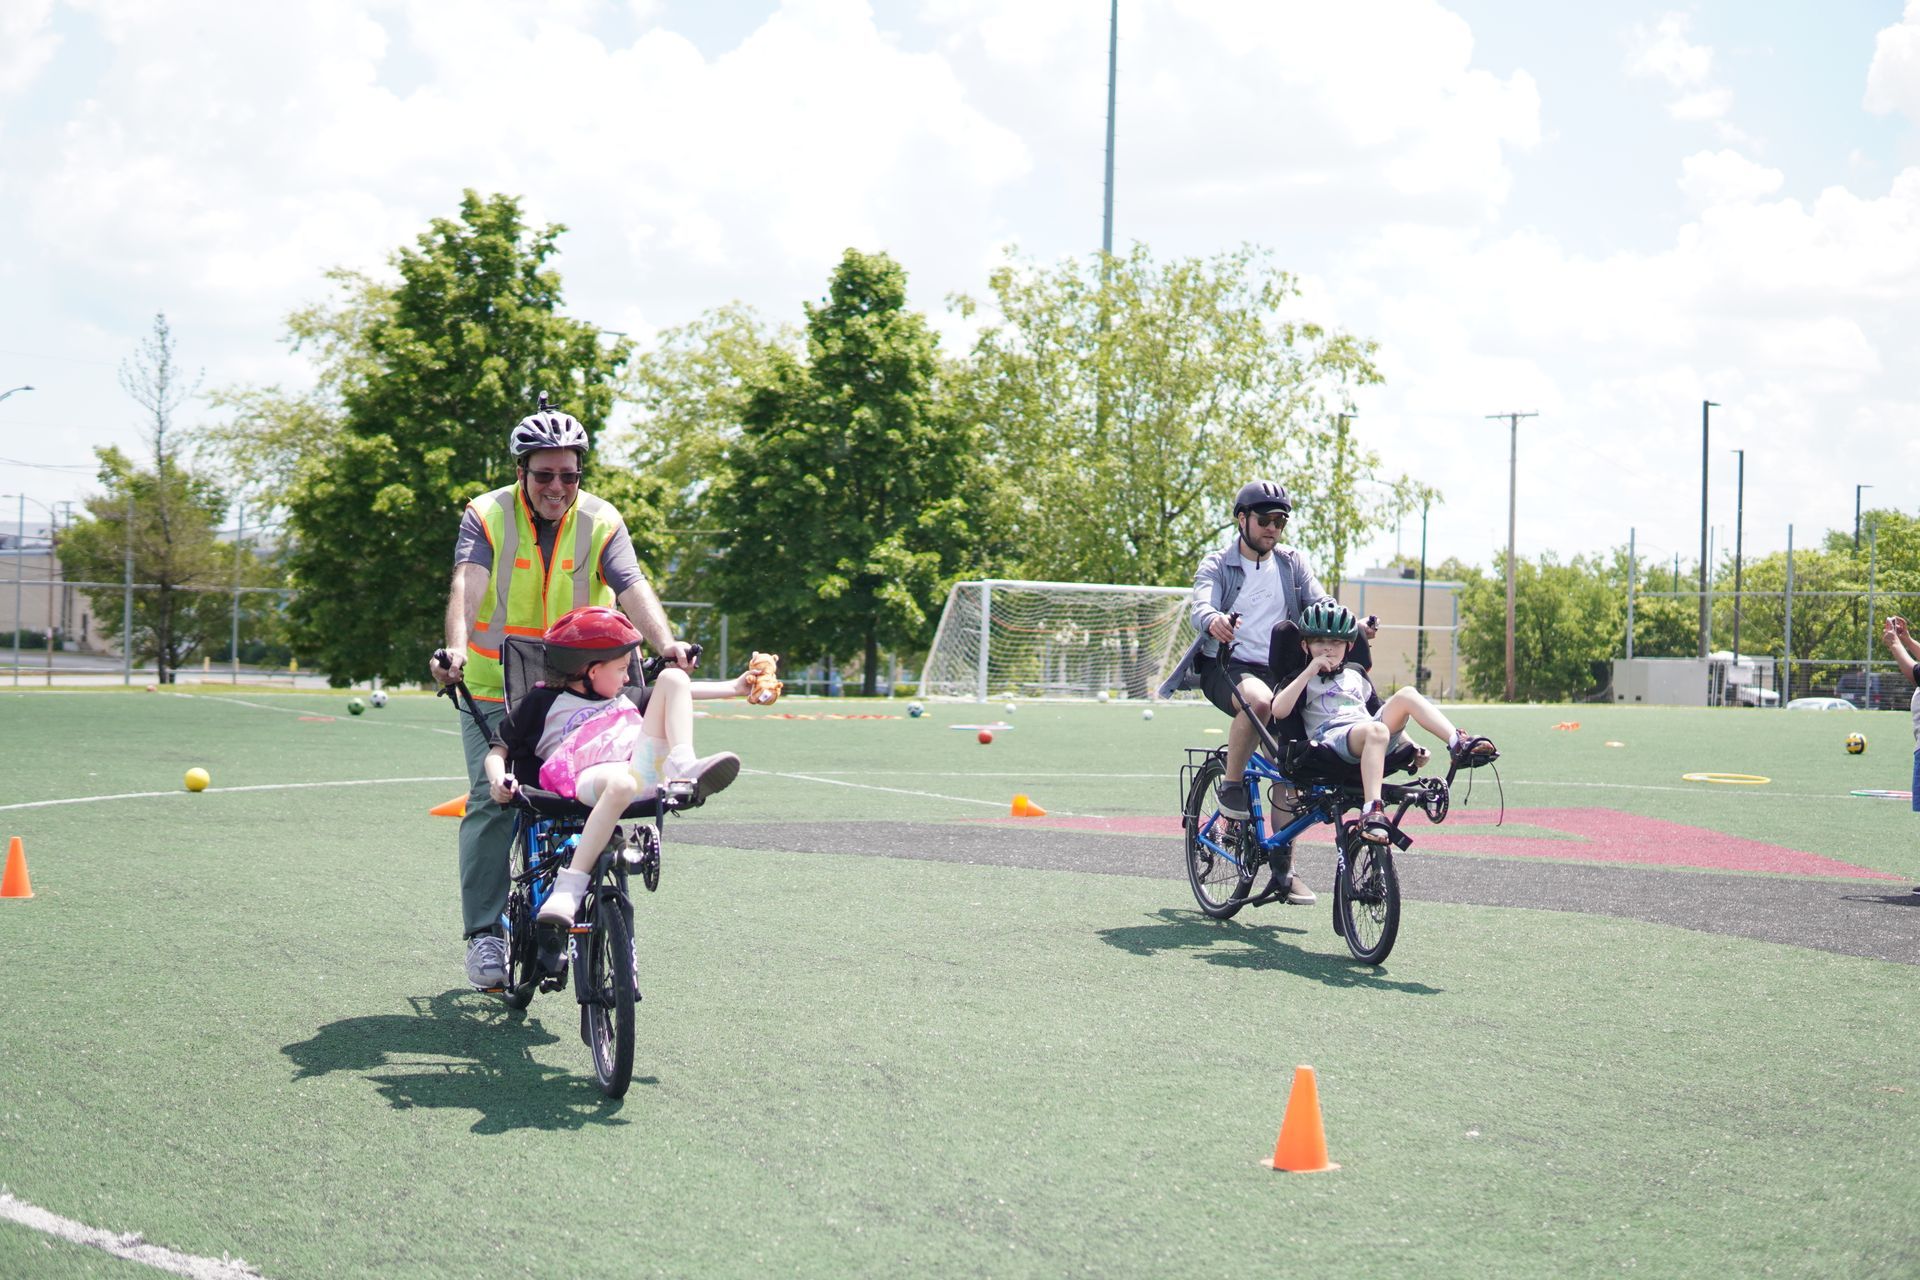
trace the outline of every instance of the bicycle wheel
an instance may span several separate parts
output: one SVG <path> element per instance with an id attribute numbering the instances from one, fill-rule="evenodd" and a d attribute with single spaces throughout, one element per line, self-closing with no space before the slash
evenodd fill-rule
<path id="1" fill-rule="evenodd" d="M 1391 847 L 1363 840 L 1356 830 L 1349 838 L 1346 853 L 1346 869 L 1335 885 L 1336 930 L 1342 934 L 1353 957 L 1374 966 L 1384 962 L 1395 943 L 1400 917 L 1400 892 Z"/>
<path id="2" fill-rule="evenodd" d="M 530 1003 L 537 989 L 538 979 L 536 948 L 527 897 L 523 890 L 516 888 L 509 893 L 506 912 L 507 932 L 507 980 L 501 997 L 508 1007 L 518 1010 L 525 1009 Z"/>
<path id="3" fill-rule="evenodd" d="M 597 892 L 589 914 L 585 956 L 576 969 L 596 1083 L 604 1095 L 618 1100 L 629 1088 L 635 1043 L 636 961 L 632 931 L 632 906 L 612 892 Z"/>
<path id="4" fill-rule="evenodd" d="M 1258 841 L 1251 823 L 1216 819 L 1207 833 L 1212 842 L 1228 850 L 1234 857 L 1221 856 L 1199 839 L 1215 809 L 1215 789 L 1225 767 L 1218 756 L 1213 756 L 1199 768 L 1190 787 L 1183 813 L 1185 859 L 1190 885 L 1202 913 L 1213 919 L 1229 919 L 1243 907 L 1257 865 Z"/>

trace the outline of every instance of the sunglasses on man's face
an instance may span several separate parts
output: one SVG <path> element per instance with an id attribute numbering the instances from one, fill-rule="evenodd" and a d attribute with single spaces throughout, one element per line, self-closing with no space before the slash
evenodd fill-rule
<path id="1" fill-rule="evenodd" d="M 582 471 L 556 471 L 540 469 L 529 469 L 525 474 L 537 485 L 544 486 L 556 482 L 569 487 L 579 485 L 583 475 Z"/>
<path id="2" fill-rule="evenodd" d="M 1267 513 L 1254 512 L 1250 514 L 1252 518 L 1260 527 L 1274 529 L 1284 528 L 1288 521 L 1288 513 L 1282 511 Z"/>

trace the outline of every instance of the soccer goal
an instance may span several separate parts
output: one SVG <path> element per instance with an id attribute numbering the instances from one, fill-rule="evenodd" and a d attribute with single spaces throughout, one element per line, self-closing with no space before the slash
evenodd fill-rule
<path id="1" fill-rule="evenodd" d="M 986 699 L 1003 695 L 1081 699 L 1100 697 L 1146 698 L 1192 639 L 1186 624 L 1188 589 L 1040 581 L 986 580 L 956 583 L 950 591 L 923 674 L 922 689 L 927 696 Z"/>

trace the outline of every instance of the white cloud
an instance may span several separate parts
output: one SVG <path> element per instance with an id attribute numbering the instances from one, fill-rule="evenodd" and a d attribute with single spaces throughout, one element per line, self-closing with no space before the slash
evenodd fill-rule
<path id="1" fill-rule="evenodd" d="M 1747 202 L 1778 191 L 1784 182 L 1783 171 L 1762 166 L 1731 150 L 1700 152 L 1685 158 L 1679 184 L 1691 207 L 1698 209 L 1720 204 Z"/>
<path id="2" fill-rule="evenodd" d="M 1628 66 L 1630 74 L 1662 78 L 1674 89 L 1689 89 L 1707 84 L 1711 75 L 1713 52 L 1710 47 L 1692 44 L 1688 37 L 1691 21 L 1688 15 L 1681 13 L 1667 13 L 1650 29 L 1638 25 L 1632 30 Z"/>
<path id="3" fill-rule="evenodd" d="M 0 95 L 12 95 L 23 91 L 51 59 L 59 41 L 51 29 L 52 0 L 9 0 L 9 4 L 0 8 Z"/>
<path id="4" fill-rule="evenodd" d="M 1902 20 L 1877 32 L 1874 53 L 1868 72 L 1864 104 L 1868 110 L 1881 114 L 1901 113 L 1914 120 L 1920 120 L 1920 0 L 1908 0 Z"/>

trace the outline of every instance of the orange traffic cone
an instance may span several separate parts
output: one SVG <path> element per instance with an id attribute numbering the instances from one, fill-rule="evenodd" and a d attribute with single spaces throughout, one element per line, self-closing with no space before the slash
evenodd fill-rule
<path id="1" fill-rule="evenodd" d="M 464 794 L 456 798 L 435 806 L 428 810 L 431 816 L 447 816 L 461 818 L 465 816 L 468 797 Z"/>
<path id="2" fill-rule="evenodd" d="M 15 836 L 10 839 L 3 875 L 0 875 L 0 898 L 29 899 L 33 896 L 21 837 Z"/>
<path id="3" fill-rule="evenodd" d="M 1276 1170 L 1291 1172 L 1314 1172 L 1336 1170 L 1341 1166 L 1329 1162 L 1317 1093 L 1315 1074 L 1312 1066 L 1302 1065 L 1297 1067 L 1273 1156 L 1261 1162 Z"/>
<path id="4" fill-rule="evenodd" d="M 1046 810 L 1032 803 L 1026 794 L 1016 794 L 1013 799 L 1011 808 L 1012 816 L 1019 817 L 1039 817 L 1046 816 Z"/>

